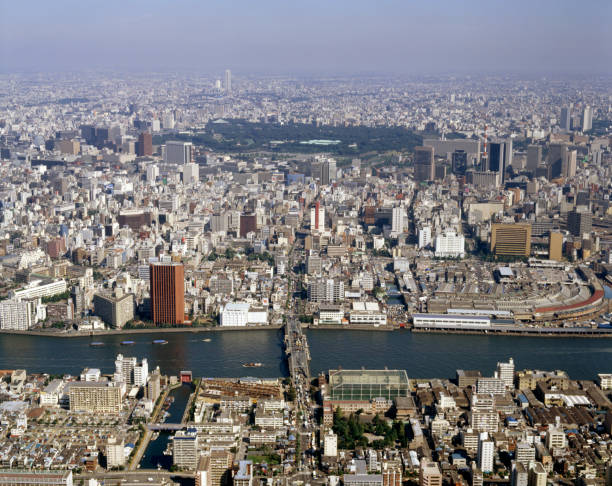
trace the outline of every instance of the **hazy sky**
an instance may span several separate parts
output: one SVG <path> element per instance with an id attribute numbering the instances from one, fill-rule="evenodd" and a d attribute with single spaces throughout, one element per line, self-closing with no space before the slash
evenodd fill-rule
<path id="1" fill-rule="evenodd" d="M 452 72 L 610 73 L 612 69 L 612 0 L 604 0 L 282 0 L 0 0 L 0 71 L 24 70 L 47 71 L 111 68 L 144 70 L 193 69 L 204 72 L 215 72 L 229 67 L 236 73 L 358 73 L 409 74 Z"/>

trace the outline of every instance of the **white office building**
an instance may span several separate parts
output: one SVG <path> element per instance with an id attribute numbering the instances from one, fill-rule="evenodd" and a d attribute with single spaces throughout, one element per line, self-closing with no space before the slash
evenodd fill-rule
<path id="1" fill-rule="evenodd" d="M 455 233 L 457 232 L 448 231 L 436 236 L 435 245 L 435 253 L 436 257 L 447 258 L 456 258 L 458 257 L 463 258 L 465 255 L 465 240 L 464 235 Z"/>
<path id="2" fill-rule="evenodd" d="M 183 168 L 183 182 L 185 185 L 196 184 L 199 182 L 199 165 L 195 163 L 190 162 L 185 164 Z"/>
<path id="3" fill-rule="evenodd" d="M 117 467 L 121 467 L 125 465 L 125 449 L 123 440 L 120 440 L 115 437 L 109 437 L 107 441 L 106 450 L 106 455 L 107 469 Z"/>
<path id="4" fill-rule="evenodd" d="M 323 451 L 324 451 L 323 455 L 329 457 L 337 457 L 337 436 L 330 427 L 327 431 L 324 436 L 324 444 Z"/>
<path id="5" fill-rule="evenodd" d="M 220 325 L 226 327 L 243 327 L 249 325 L 264 325 L 268 323 L 268 312 L 266 308 L 253 306 L 246 302 L 230 302 L 221 307 L 220 314 Z"/>
<path id="6" fill-rule="evenodd" d="M 479 469 L 484 473 L 489 473 L 493 471 L 494 457 L 494 450 L 495 452 L 494 442 L 490 440 L 488 434 L 484 432 L 480 434 L 478 446 L 477 457 L 477 461 Z"/>
<path id="7" fill-rule="evenodd" d="M 420 228 L 418 232 L 418 244 L 419 248 L 424 248 L 430 245 L 431 243 L 431 227 L 429 226 L 425 226 L 421 228 Z"/>
<path id="8" fill-rule="evenodd" d="M 146 174 L 146 179 L 148 183 L 153 184 L 156 182 L 157 177 L 159 177 L 159 168 L 157 165 L 153 164 L 148 166 L 147 165 Z"/>
<path id="9" fill-rule="evenodd" d="M 310 225 L 312 231 L 318 231 L 323 232 L 325 229 L 325 208 L 321 205 L 317 204 L 311 208 L 310 213 Z"/>
<path id="10" fill-rule="evenodd" d="M 402 207 L 394 207 L 392 211 L 392 234 L 396 235 L 402 233 L 404 230 L 406 215 L 405 209 Z"/>
<path id="11" fill-rule="evenodd" d="M 135 386 L 144 387 L 147 383 L 149 373 L 148 362 L 146 358 L 143 358 L 141 363 L 136 365 L 133 370 L 133 381 Z"/>
<path id="12" fill-rule="evenodd" d="M 506 387 L 512 389 L 514 386 L 514 379 L 515 365 L 512 357 L 506 362 L 497 362 L 497 377 L 503 381 Z"/>
<path id="13" fill-rule="evenodd" d="M 24 300 L 52 296 L 66 292 L 67 288 L 66 281 L 62 279 L 58 280 L 45 282 L 41 280 L 35 280 L 31 282 L 26 286 L 19 290 L 9 292 L 9 298 L 19 301 Z"/>

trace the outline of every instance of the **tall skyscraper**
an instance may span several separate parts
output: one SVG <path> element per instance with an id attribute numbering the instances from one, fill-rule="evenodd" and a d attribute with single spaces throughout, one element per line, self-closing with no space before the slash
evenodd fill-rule
<path id="1" fill-rule="evenodd" d="M 552 260 L 559 261 L 562 259 L 563 243 L 563 234 L 559 232 L 555 232 L 551 231 L 549 235 L 549 259 Z"/>
<path id="2" fill-rule="evenodd" d="M 547 178 L 550 180 L 556 179 L 564 176 L 564 167 L 567 162 L 567 145 L 563 144 L 551 144 L 549 148 L 547 169 Z"/>
<path id="3" fill-rule="evenodd" d="M 542 158 L 542 147 L 539 145 L 529 145 L 527 149 L 527 169 L 531 172 L 535 173 L 541 162 Z"/>
<path id="4" fill-rule="evenodd" d="M 582 237 L 582 235 L 586 233 L 590 233 L 592 229 L 592 215 L 589 209 L 584 209 L 580 210 L 572 210 L 567 213 L 567 229 L 573 236 Z"/>
<path id="5" fill-rule="evenodd" d="M 458 149 L 452 153 L 452 170 L 454 174 L 459 175 L 463 175 L 467 172 L 468 159 L 467 154 L 464 150 Z"/>
<path id="6" fill-rule="evenodd" d="M 435 172 L 434 151 L 433 147 L 426 147 L 420 146 L 414 148 L 414 168 L 415 180 L 418 182 L 429 181 L 433 181 L 435 176 Z"/>
<path id="7" fill-rule="evenodd" d="M 151 156 L 153 152 L 152 147 L 152 137 L 150 133 L 146 132 L 142 132 L 139 136 L 138 140 L 136 143 L 136 156 Z"/>
<path id="8" fill-rule="evenodd" d="M 504 152 L 504 162 L 505 160 L 504 166 L 505 170 L 512 165 L 513 161 L 513 142 L 512 138 L 508 138 L 504 143 L 505 147 Z M 502 183 L 505 179 L 505 176 L 502 180 Z"/>
<path id="9" fill-rule="evenodd" d="M 488 163 L 489 165 L 488 170 L 499 174 L 499 180 L 502 185 L 504 181 L 505 167 L 506 158 L 505 155 L 505 143 L 501 142 L 492 142 L 489 144 Z"/>
<path id="10" fill-rule="evenodd" d="M 311 231 L 325 231 L 325 208 L 317 201 L 311 209 L 310 213 L 311 217 L 310 225 L 311 227 Z"/>
<path id="11" fill-rule="evenodd" d="M 584 109 L 582 119 L 582 132 L 587 131 L 592 129 L 593 110 L 591 106 L 587 105 Z"/>
<path id="12" fill-rule="evenodd" d="M 392 233 L 397 234 L 402 233 L 404 228 L 405 212 L 405 208 L 397 206 L 393 208 L 392 213 Z"/>
<path id="13" fill-rule="evenodd" d="M 150 266 L 150 288 L 152 317 L 155 324 L 180 324 L 184 323 L 184 311 L 185 307 L 184 300 L 184 266 L 180 263 L 152 263 Z"/>
<path id="14" fill-rule="evenodd" d="M 561 111 L 560 122 L 559 124 L 561 129 L 565 131 L 570 131 L 571 125 L 571 111 L 572 107 L 571 104 L 568 106 L 562 107 Z"/>
<path id="15" fill-rule="evenodd" d="M 332 181 L 336 179 L 336 161 L 333 159 L 326 159 L 321 165 L 321 184 L 325 185 L 329 185 Z"/>
<path id="16" fill-rule="evenodd" d="M 193 146 L 191 142 L 172 141 L 168 141 L 166 144 L 164 158 L 167 163 L 170 163 L 182 165 L 192 162 L 192 152 Z"/>
<path id="17" fill-rule="evenodd" d="M 231 93 L 232 89 L 232 77 L 230 69 L 226 69 L 225 72 L 225 90 L 227 94 Z"/>

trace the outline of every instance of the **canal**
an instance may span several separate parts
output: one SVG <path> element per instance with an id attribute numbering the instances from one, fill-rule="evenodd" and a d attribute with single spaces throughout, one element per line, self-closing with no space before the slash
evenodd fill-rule
<path id="1" fill-rule="evenodd" d="M 156 469 L 160 467 L 163 469 L 169 470 L 172 465 L 172 455 L 164 455 L 172 436 L 171 432 L 161 431 L 155 440 L 151 440 L 140 462 L 140 468 L 145 469 Z M 184 384 L 170 391 L 169 397 L 173 397 L 174 399 L 167 411 L 169 415 L 162 421 L 166 423 L 180 423 L 191 394 L 195 388 L 190 384 Z"/>

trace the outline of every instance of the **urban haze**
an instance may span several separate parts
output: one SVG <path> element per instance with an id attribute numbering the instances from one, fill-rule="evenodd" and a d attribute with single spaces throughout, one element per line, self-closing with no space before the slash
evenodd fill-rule
<path id="1" fill-rule="evenodd" d="M 0 485 L 385 486 L 612 486 L 612 11 L 611 2 L 529 1 L 274 1 L 106 1 L 5 2 L 0 5 Z"/>

